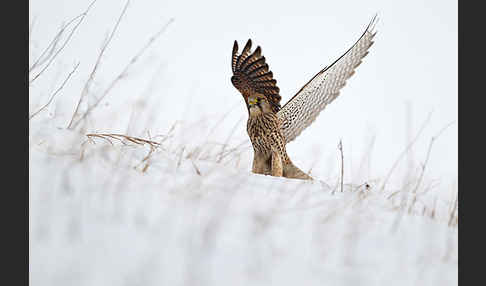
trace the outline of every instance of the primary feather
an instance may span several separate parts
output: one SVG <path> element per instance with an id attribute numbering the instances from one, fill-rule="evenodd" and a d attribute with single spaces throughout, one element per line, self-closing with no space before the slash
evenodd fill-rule
<path id="1" fill-rule="evenodd" d="M 232 83 L 242 95 L 247 105 L 249 116 L 247 124 L 247 131 L 254 148 L 253 173 L 301 179 L 313 179 L 310 176 L 295 166 L 287 155 L 286 144 L 296 138 L 305 128 L 311 124 L 322 110 L 339 95 L 339 91 L 345 84 L 347 79 L 354 73 L 354 69 L 359 65 L 373 43 L 374 32 L 372 33 L 375 16 L 363 34 L 355 44 L 332 64 L 319 72 L 306 84 L 281 108 L 280 103 L 281 98 L 277 84 L 259 46 L 251 53 L 251 39 L 246 43 L 240 55 L 238 55 L 238 45 L 235 40 L 232 52 L 232 67 L 233 75 L 230 79 Z"/>
<path id="2" fill-rule="evenodd" d="M 376 15 L 367 27 L 365 31 L 355 44 L 332 64 L 319 72 L 306 84 L 281 108 L 277 114 L 282 123 L 282 131 L 287 143 L 293 140 L 306 128 L 313 122 L 322 110 L 338 96 L 341 88 L 345 85 L 348 78 L 353 75 L 357 66 L 361 63 L 363 58 L 368 54 L 368 50 L 373 43 L 373 37 L 377 34 L 372 32 L 376 19 Z"/>
<path id="3" fill-rule="evenodd" d="M 279 89 L 277 85 L 277 81 L 273 78 L 273 73 L 269 71 L 269 67 L 264 56 L 261 55 L 261 48 L 258 46 L 253 53 L 250 53 L 252 43 L 250 38 L 247 42 L 240 55 L 238 55 L 238 45 L 235 40 L 232 53 L 232 65 L 233 75 L 231 79 L 232 83 L 241 93 L 246 103 L 249 96 L 259 94 L 265 96 L 272 106 L 272 110 L 276 113 L 280 108 L 280 102 L 281 98 L 279 94 Z"/>

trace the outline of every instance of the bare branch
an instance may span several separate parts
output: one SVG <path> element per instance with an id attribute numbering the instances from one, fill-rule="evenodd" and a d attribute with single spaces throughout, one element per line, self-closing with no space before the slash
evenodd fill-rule
<path id="1" fill-rule="evenodd" d="M 29 120 L 30 120 L 44 109 L 49 105 L 57 94 L 58 93 L 60 92 L 72 75 L 77 69 L 80 63 L 78 62 L 74 68 L 68 75 L 64 81 L 61 85 L 51 96 L 47 103 L 43 106 L 37 111 L 33 113 L 33 114 L 29 116 Z"/>

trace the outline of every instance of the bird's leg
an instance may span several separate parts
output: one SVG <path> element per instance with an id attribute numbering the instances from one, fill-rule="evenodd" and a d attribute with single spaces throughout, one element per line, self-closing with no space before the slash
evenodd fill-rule
<path id="1" fill-rule="evenodd" d="M 264 158 L 261 153 L 254 152 L 254 157 L 253 161 L 252 172 L 258 174 L 264 174 L 265 166 L 265 162 Z"/>
<path id="2" fill-rule="evenodd" d="M 279 153 L 275 151 L 272 151 L 271 166 L 271 175 L 281 177 L 283 174 L 283 168 L 282 159 Z"/>

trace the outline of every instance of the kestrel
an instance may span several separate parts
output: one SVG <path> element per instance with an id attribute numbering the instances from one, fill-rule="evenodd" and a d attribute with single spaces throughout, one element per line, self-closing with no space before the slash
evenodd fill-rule
<path id="1" fill-rule="evenodd" d="M 354 74 L 356 68 L 367 54 L 376 33 L 372 31 L 375 23 L 376 15 L 355 44 L 330 65 L 321 70 L 307 83 L 281 108 L 279 90 L 259 45 L 251 54 L 251 38 L 245 45 L 240 55 L 238 55 L 238 44 L 235 40 L 232 52 L 232 67 L 233 75 L 230 80 L 244 98 L 248 111 L 247 131 L 254 149 L 254 155 L 252 173 L 299 179 L 313 179 L 293 164 L 286 152 L 286 144 L 292 141 L 307 127 L 313 122 L 321 111 L 338 96 L 347 79 Z"/>

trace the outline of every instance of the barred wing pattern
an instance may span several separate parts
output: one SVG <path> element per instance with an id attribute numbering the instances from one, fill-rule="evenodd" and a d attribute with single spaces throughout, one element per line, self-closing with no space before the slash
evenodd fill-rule
<path id="1" fill-rule="evenodd" d="M 269 71 L 269 67 L 264 56 L 261 55 L 261 49 L 259 46 L 250 54 L 252 42 L 249 38 L 240 55 L 238 55 L 238 44 L 235 40 L 232 53 L 232 67 L 233 75 L 231 79 L 232 84 L 240 91 L 246 103 L 249 96 L 256 94 L 259 94 L 265 96 L 275 113 L 280 110 L 280 103 L 281 97 L 279 94 L 279 89 L 277 85 L 277 81 L 273 78 L 273 73 Z"/>
<path id="2" fill-rule="evenodd" d="M 277 114 L 282 123 L 282 131 L 287 143 L 292 141 L 307 127 L 313 122 L 322 110 L 338 96 L 341 88 L 345 85 L 348 78 L 353 75 L 357 66 L 362 63 L 362 58 L 368 54 L 368 50 L 373 43 L 373 37 L 377 34 L 373 30 L 375 25 L 376 15 L 367 27 L 364 33 L 352 47 L 332 64 L 319 72 L 290 99 L 281 109 Z"/>

